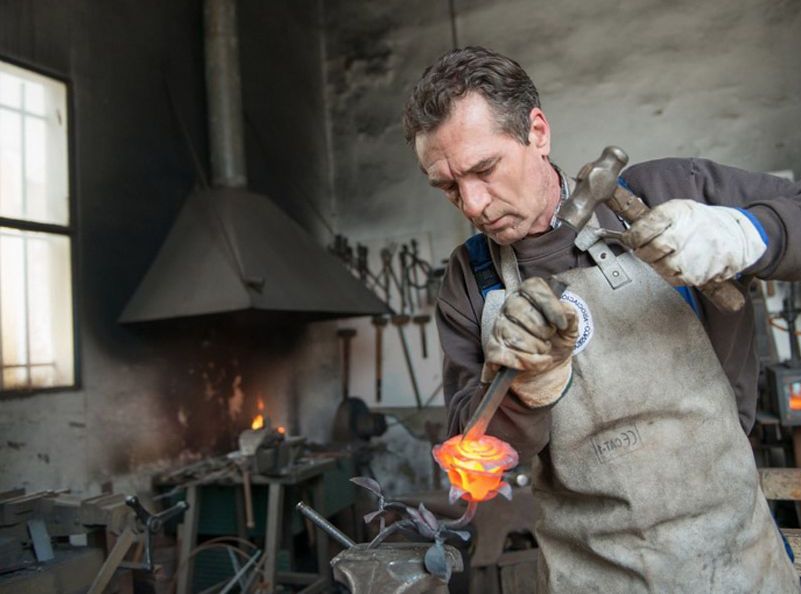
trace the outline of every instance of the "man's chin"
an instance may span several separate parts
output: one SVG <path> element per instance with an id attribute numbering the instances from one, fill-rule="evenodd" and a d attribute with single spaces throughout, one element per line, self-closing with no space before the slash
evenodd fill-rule
<path id="1" fill-rule="evenodd" d="M 511 228 L 507 228 L 496 232 L 483 231 L 487 236 L 499 245 L 509 245 L 523 238 L 521 234 L 518 230 Z"/>

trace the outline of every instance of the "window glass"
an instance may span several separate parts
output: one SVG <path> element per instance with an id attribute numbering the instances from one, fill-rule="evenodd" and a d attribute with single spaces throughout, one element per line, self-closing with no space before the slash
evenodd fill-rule
<path id="1" fill-rule="evenodd" d="M 70 385 L 74 382 L 71 280 L 70 240 L 67 236 L 45 233 L 29 232 L 0 227 L 0 327 L 2 331 L 2 365 L 9 373 L 4 377 L 2 389 L 13 389 Z"/>
<path id="2" fill-rule="evenodd" d="M 69 213 L 69 195 L 66 87 L 64 83 L 0 61 L 0 216 L 6 220 L 0 230 L 0 391 L 72 386 L 75 382 L 71 240 Z"/>
<path id="3" fill-rule="evenodd" d="M 69 225 L 69 189 L 67 147 L 66 88 L 64 83 L 0 62 L 0 216 L 30 221 L 61 225 Z"/>

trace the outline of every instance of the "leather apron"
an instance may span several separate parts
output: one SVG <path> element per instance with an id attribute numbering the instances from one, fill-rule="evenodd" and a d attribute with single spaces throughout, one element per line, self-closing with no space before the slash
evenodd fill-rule
<path id="1" fill-rule="evenodd" d="M 739 424 L 734 393 L 702 325 L 674 288 L 630 253 L 616 258 L 632 281 L 614 289 L 597 266 L 571 270 L 556 276 L 592 311 L 593 337 L 573 356 L 573 384 L 551 410 L 550 446 L 531 462 L 537 519 L 535 535 L 540 548 L 537 592 L 705 592 L 799 592 L 799 580 L 788 557 L 761 490 L 751 447 Z M 512 250 L 494 247 L 495 265 L 509 290 L 519 284 L 519 271 Z M 482 316 L 482 335 L 491 326 L 505 292 L 489 293 Z"/>

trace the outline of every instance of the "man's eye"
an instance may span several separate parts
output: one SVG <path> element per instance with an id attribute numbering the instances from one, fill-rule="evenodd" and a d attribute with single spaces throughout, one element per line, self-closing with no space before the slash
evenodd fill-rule
<path id="1" fill-rule="evenodd" d="M 455 203 L 459 198 L 459 190 L 457 184 L 452 184 L 442 188 L 447 197 L 450 201 Z"/>
<path id="2" fill-rule="evenodd" d="M 489 167 L 479 172 L 478 175 L 482 177 L 486 177 L 490 175 L 494 172 L 495 168 L 494 164 Z"/>

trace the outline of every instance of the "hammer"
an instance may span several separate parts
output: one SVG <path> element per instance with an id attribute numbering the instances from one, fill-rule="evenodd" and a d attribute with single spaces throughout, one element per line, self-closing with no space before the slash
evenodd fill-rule
<path id="1" fill-rule="evenodd" d="M 650 210 L 643 200 L 618 183 L 618 176 L 628 161 L 628 155 L 619 147 L 607 146 L 598 160 L 587 164 L 579 171 L 575 190 L 562 206 L 557 215 L 559 219 L 580 234 L 600 203 L 606 203 L 613 212 L 630 224 L 641 218 Z M 744 296 L 730 280 L 720 282 L 710 281 L 698 289 L 722 311 L 727 312 L 739 311 L 745 304 Z M 622 234 L 612 231 L 602 229 L 595 232 L 595 238 L 610 237 L 620 240 Z M 586 247 L 586 243 L 582 246 L 582 237 L 578 237 L 576 243 L 579 247 Z"/>
<path id="2" fill-rule="evenodd" d="M 431 319 L 431 315 L 423 314 L 412 317 L 412 322 L 418 326 L 420 331 L 421 343 L 422 354 L 423 358 L 427 358 L 427 346 L 426 331 L 425 326 Z"/>
<path id="3" fill-rule="evenodd" d="M 342 358 L 341 383 L 342 401 L 346 402 L 349 396 L 350 363 L 351 347 L 351 340 L 356 334 L 356 330 L 352 328 L 341 328 L 337 330 L 337 335 L 341 341 L 342 351 Z"/>
<path id="4" fill-rule="evenodd" d="M 382 401 L 382 378 L 383 356 L 383 351 L 382 347 L 383 343 L 382 336 L 384 327 L 386 326 L 388 321 L 386 317 L 382 316 L 373 316 L 372 323 L 375 329 L 375 399 L 378 404 Z"/>

